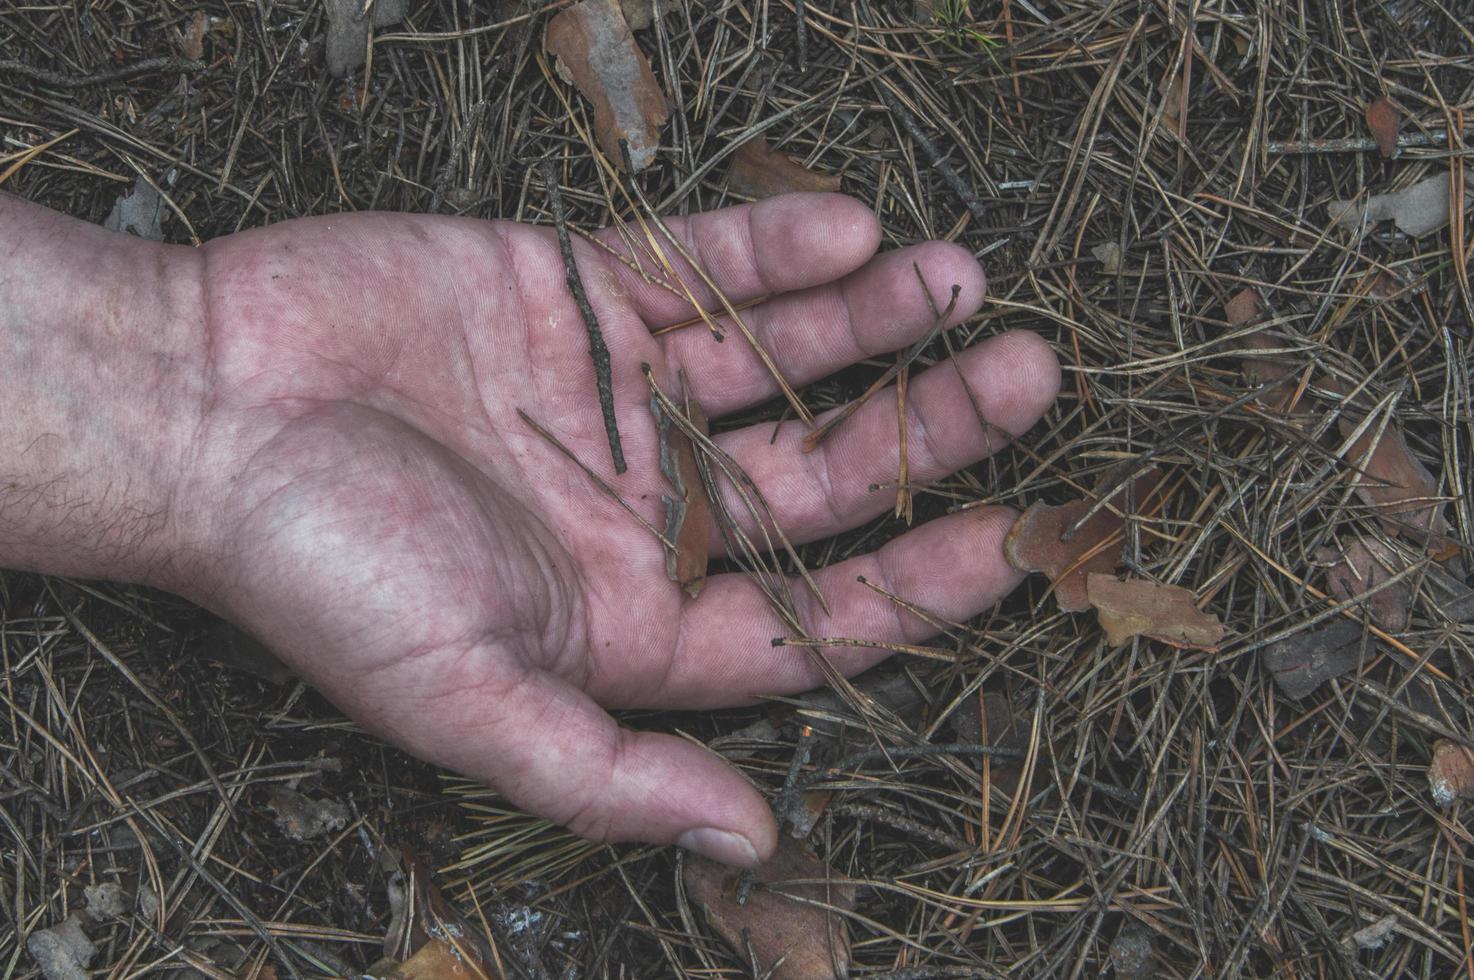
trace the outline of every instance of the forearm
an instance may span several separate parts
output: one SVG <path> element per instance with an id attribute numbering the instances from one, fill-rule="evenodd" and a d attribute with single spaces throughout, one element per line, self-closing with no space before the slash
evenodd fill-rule
<path id="1" fill-rule="evenodd" d="M 109 232 L 0 192 L 0 567 L 160 583 L 177 557 L 175 493 L 204 397 L 203 261 L 194 250 L 151 243 Z"/>

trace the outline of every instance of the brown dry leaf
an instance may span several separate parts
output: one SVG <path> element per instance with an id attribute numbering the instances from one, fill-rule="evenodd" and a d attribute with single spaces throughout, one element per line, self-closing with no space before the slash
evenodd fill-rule
<path id="1" fill-rule="evenodd" d="M 594 132 L 601 149 L 621 170 L 627 168 L 642 171 L 654 161 L 662 128 L 669 114 L 666 99 L 616 0 L 585 0 L 557 14 L 547 26 L 544 48 L 557 60 L 558 69 L 594 107 Z"/>
<path id="2" fill-rule="evenodd" d="M 192 60 L 198 60 L 202 58 L 204 53 L 204 38 L 208 21 L 206 12 L 202 9 L 195 12 L 183 34 L 181 45 L 181 52 L 185 58 Z"/>
<path id="3" fill-rule="evenodd" d="M 1401 429 L 1394 424 L 1387 424 L 1378 436 L 1378 425 L 1372 424 L 1352 443 L 1344 458 L 1363 472 L 1355 478 L 1355 492 L 1380 515 L 1383 528 L 1388 534 L 1400 534 L 1409 540 L 1439 551 L 1447 546 L 1446 535 L 1449 527 L 1444 517 L 1442 504 L 1437 502 L 1438 484 L 1432 475 L 1410 451 Z M 1343 416 L 1338 423 L 1343 438 L 1349 438 L 1358 424 Z"/>
<path id="4" fill-rule="evenodd" d="M 1175 647 L 1215 652 L 1224 634 L 1224 627 L 1217 617 L 1197 608 L 1194 594 L 1190 589 L 1143 580 L 1122 581 L 1109 574 L 1091 573 L 1087 580 L 1087 594 L 1111 645 L 1119 645 L 1140 634 Z"/>
<path id="5" fill-rule="evenodd" d="M 1288 375 L 1297 373 L 1300 369 L 1286 354 L 1276 354 L 1263 357 L 1245 356 L 1242 361 L 1241 369 L 1247 384 L 1252 387 L 1270 385 L 1280 381 Z M 1241 327 L 1255 320 L 1261 314 L 1258 294 L 1253 288 L 1245 288 L 1234 294 L 1225 304 L 1225 320 L 1232 327 Z M 1296 386 L 1283 384 L 1268 393 L 1260 400 L 1268 409 L 1281 412 L 1288 411 L 1295 396 Z M 1273 350 L 1283 346 L 1272 339 L 1261 334 L 1252 334 L 1239 339 L 1246 348 L 1257 350 Z"/>
<path id="6" fill-rule="evenodd" d="M 1337 200 L 1328 205 L 1328 213 L 1332 221 L 1353 234 L 1359 234 L 1377 222 L 1391 219 L 1402 232 L 1414 238 L 1432 233 L 1448 225 L 1451 219 L 1450 206 L 1450 181 L 1448 173 L 1439 173 L 1399 191 L 1372 196 L 1363 203 L 1356 199 Z M 1465 206 L 1474 192 L 1474 181 L 1465 177 Z"/>
<path id="7" fill-rule="evenodd" d="M 666 570 L 668 578 L 677 583 L 693 598 L 700 594 L 705 582 L 709 558 L 709 536 L 712 523 L 711 506 L 701 477 L 692 441 L 667 416 L 658 399 L 652 397 L 651 410 L 656 417 L 660 451 L 660 469 L 670 483 L 677 496 L 662 496 L 667 518 L 664 536 L 675 545 L 675 550 L 666 552 Z M 688 399 L 686 410 L 687 418 L 704 435 L 709 433 L 708 420 L 698 404 Z"/>
<path id="8" fill-rule="evenodd" d="M 1431 794 L 1438 805 L 1447 807 L 1459 800 L 1474 799 L 1474 751 L 1447 739 L 1438 739 L 1433 746 L 1433 754 L 1428 773 Z"/>
<path id="9" fill-rule="evenodd" d="M 461 955 L 453 946 L 441 939 L 435 938 L 426 943 L 405 961 L 396 965 L 378 964 L 370 975 L 383 980 L 479 980 L 489 975 L 479 964 L 474 965 Z M 501 975 L 493 969 L 491 976 Z"/>
<path id="10" fill-rule="evenodd" d="M 1388 98 L 1384 96 L 1369 102 L 1365 109 L 1365 118 L 1367 126 L 1382 155 L 1390 159 L 1396 152 L 1399 131 L 1402 123 L 1401 113 L 1394 107 Z"/>
<path id="11" fill-rule="evenodd" d="M 1374 539 L 1365 540 L 1357 538 L 1340 551 L 1329 547 L 1318 549 L 1314 557 L 1330 566 L 1327 575 L 1327 592 L 1338 600 L 1348 601 L 1380 586 L 1407 565 L 1393 549 Z M 1412 596 L 1411 582 L 1406 578 L 1393 585 L 1381 588 L 1362 603 L 1375 622 L 1391 633 L 1399 633 L 1408 629 Z"/>
<path id="12" fill-rule="evenodd" d="M 835 980 L 847 976 L 851 949 L 845 917 L 830 909 L 852 910 L 857 892 L 853 884 L 834 880 L 832 870 L 797 841 L 781 834 L 774 857 L 754 870 L 757 882 L 744 905 L 739 905 L 735 895 L 744 871 L 695 856 L 687 856 L 682 878 L 688 895 L 704 912 L 712 929 L 732 947 L 742 961 L 756 968 L 758 975 L 778 980 Z"/>
<path id="13" fill-rule="evenodd" d="M 1055 598 L 1060 611 L 1077 612 L 1091 608 L 1087 592 L 1087 576 L 1092 573 L 1111 573 L 1118 564 L 1123 543 L 1124 521 L 1111 511 L 1126 506 L 1122 486 L 1113 496 L 1110 505 L 1099 508 L 1067 541 L 1062 540 L 1063 533 L 1076 524 L 1095 504 L 1095 500 L 1081 500 L 1058 506 L 1036 503 L 1027 508 L 1010 530 L 1004 541 L 1004 552 L 1009 564 L 1022 572 L 1044 572 L 1053 582 Z M 1135 480 L 1134 504 L 1140 509 L 1160 478 L 1158 470 L 1153 466 Z M 1102 476 L 1097 489 L 1110 487 L 1119 474 L 1119 469 L 1112 469 Z"/>
<path id="14" fill-rule="evenodd" d="M 834 175 L 816 172 L 784 153 L 772 150 L 761 135 L 745 141 L 735 152 L 728 173 L 728 188 L 737 194 L 757 200 L 794 192 L 837 192 L 840 188 L 840 178 Z"/>
<path id="15" fill-rule="evenodd" d="M 300 842 L 306 841 L 343 828 L 348 824 L 349 811 L 341 802 L 327 798 L 315 800 L 285 786 L 273 786 L 267 789 L 267 806 L 275 812 L 277 825 L 289 839 Z"/>
<path id="16" fill-rule="evenodd" d="M 1281 689 L 1287 696 L 1297 699 L 1306 697 L 1327 680 L 1338 677 L 1356 668 L 1361 660 L 1362 629 L 1356 623 L 1340 620 L 1325 628 L 1299 633 L 1285 638 L 1265 648 L 1260 657 Z"/>

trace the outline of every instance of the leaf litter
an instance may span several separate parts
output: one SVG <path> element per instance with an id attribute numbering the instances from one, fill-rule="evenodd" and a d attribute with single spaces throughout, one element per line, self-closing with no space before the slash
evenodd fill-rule
<path id="1" fill-rule="evenodd" d="M 1120 581 L 1110 574 L 1092 573 L 1087 576 L 1087 594 L 1111 645 L 1121 645 L 1136 636 L 1145 636 L 1175 647 L 1214 652 L 1225 634 L 1223 625 L 1217 617 L 1198 609 L 1192 590 L 1145 580 Z"/>
<path id="2" fill-rule="evenodd" d="M 760 135 L 748 139 L 734 152 L 727 176 L 729 188 L 735 193 L 752 199 L 762 199 L 795 192 L 836 192 L 840 190 L 840 178 L 834 175 L 817 172 L 784 153 L 771 149 L 764 138 Z"/>
<path id="3" fill-rule="evenodd" d="M 1408 564 L 1390 547 L 1377 540 L 1357 537 L 1341 549 L 1324 547 L 1315 551 L 1316 558 L 1328 566 L 1326 591 L 1339 601 L 1359 600 L 1376 623 L 1391 633 L 1401 633 L 1409 627 L 1413 584 L 1407 576 L 1391 581 Z"/>
<path id="4" fill-rule="evenodd" d="M 1430 791 L 1436 804 L 1447 808 L 1458 801 L 1474 799 L 1474 750 L 1448 739 L 1440 739 L 1434 742 L 1432 758 L 1428 771 Z"/>
<path id="5" fill-rule="evenodd" d="M 1399 230 L 1413 238 L 1423 237 L 1446 227 L 1451 221 L 1450 177 L 1444 172 L 1429 177 L 1398 191 L 1372 195 L 1363 202 L 1355 198 L 1335 201 L 1328 205 L 1328 213 L 1333 223 L 1348 232 L 1359 235 L 1380 221 L 1391 220 Z M 1466 176 L 1465 198 L 1463 207 L 1467 208 L 1474 194 Z"/>
<path id="6" fill-rule="evenodd" d="M 1326 627 L 1296 633 L 1275 642 L 1264 648 L 1260 657 L 1276 683 L 1287 696 L 1297 700 L 1307 697 L 1327 681 L 1341 676 L 1353 670 L 1362 662 L 1363 632 L 1359 625 L 1345 620 L 1339 620 Z"/>
<path id="7" fill-rule="evenodd" d="M 738 887 L 743 871 L 693 855 L 685 856 L 682 880 L 689 899 L 703 911 L 709 925 L 734 951 L 741 961 L 752 964 L 758 975 L 778 980 L 837 980 L 849 975 L 850 942 L 844 913 L 854 909 L 856 886 L 837 877 L 831 868 L 800 842 L 787 835 L 781 835 L 774 856 L 754 870 L 757 883 L 744 904 L 738 902 Z"/>

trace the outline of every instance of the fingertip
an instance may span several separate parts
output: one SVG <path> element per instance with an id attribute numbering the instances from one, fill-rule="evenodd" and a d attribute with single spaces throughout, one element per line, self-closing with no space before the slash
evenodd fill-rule
<path id="1" fill-rule="evenodd" d="M 1006 332 L 987 340 L 987 374 L 992 377 L 1006 379 L 1005 390 L 1000 397 L 990 399 L 989 421 L 1014 436 L 1022 435 L 1038 421 L 1054 402 L 1060 391 L 1062 376 L 1059 360 L 1052 347 L 1038 334 L 1023 330 Z"/>
<path id="2" fill-rule="evenodd" d="M 842 194 L 807 192 L 781 195 L 754 204 L 750 215 L 752 246 L 762 277 L 774 293 L 831 281 L 855 271 L 875 254 L 882 238 L 879 220 L 866 204 Z"/>

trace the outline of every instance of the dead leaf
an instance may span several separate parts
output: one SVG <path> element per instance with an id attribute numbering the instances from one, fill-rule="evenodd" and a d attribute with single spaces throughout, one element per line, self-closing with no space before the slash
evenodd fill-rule
<path id="1" fill-rule="evenodd" d="M 1150 929 L 1138 922 L 1132 921 L 1124 925 L 1110 945 L 1109 954 L 1115 976 L 1123 980 L 1147 980 L 1158 975 L 1154 966 L 1152 941 L 1154 936 Z"/>
<path id="2" fill-rule="evenodd" d="M 1194 594 L 1190 589 L 1143 580 L 1122 581 L 1109 574 L 1091 573 L 1087 579 L 1087 594 L 1111 645 L 1119 645 L 1140 634 L 1178 648 L 1216 651 L 1225 629 L 1218 618 L 1197 608 Z"/>
<path id="3" fill-rule="evenodd" d="M 84 913 L 77 909 L 58 925 L 31 933 L 26 942 L 26 948 L 47 980 L 87 980 L 89 975 L 86 968 L 96 953 L 96 948 L 82 928 Z"/>
<path id="4" fill-rule="evenodd" d="M 132 189 L 119 197 L 104 222 L 104 227 L 110 230 L 129 234 L 152 241 L 163 241 L 161 222 L 165 208 L 162 197 L 154 185 L 140 176 L 136 180 Z"/>
<path id="5" fill-rule="evenodd" d="M 1246 383 L 1251 387 L 1275 385 L 1288 375 L 1299 373 L 1301 369 L 1288 354 L 1278 353 L 1261 357 L 1243 356 L 1241 368 Z M 1233 328 L 1245 326 L 1259 317 L 1261 311 L 1258 292 L 1251 288 L 1245 288 L 1234 294 L 1225 304 L 1225 321 Z M 1259 400 L 1269 410 L 1281 412 L 1289 411 L 1296 394 L 1296 386 L 1286 383 L 1273 388 Z M 1256 333 L 1237 338 L 1245 347 L 1254 350 L 1277 350 L 1285 346 L 1272 338 Z"/>
<path id="6" fill-rule="evenodd" d="M 1390 633 L 1398 633 L 1408 629 L 1412 596 L 1411 581 L 1406 578 L 1390 586 L 1378 588 L 1406 565 L 1393 549 L 1376 540 L 1356 538 L 1340 551 L 1329 547 L 1318 549 L 1315 554 L 1316 559 L 1327 564 L 1327 592 L 1339 601 L 1348 601 L 1374 589 L 1379 589 L 1361 603 L 1375 622 Z"/>
<path id="7" fill-rule="evenodd" d="M 408 0 L 374 0 L 368 14 L 364 15 L 364 0 L 325 0 L 328 23 L 326 42 L 326 57 L 329 73 L 340 76 L 365 64 L 370 27 L 385 27 L 400 22 L 407 12 Z"/>
<path id="8" fill-rule="evenodd" d="M 1257 291 L 1251 288 L 1245 288 L 1234 294 L 1225 304 L 1225 320 L 1232 326 L 1236 327 L 1245 325 L 1251 322 L 1259 315 L 1260 305 Z"/>
<path id="9" fill-rule="evenodd" d="M 651 409 L 656 418 L 660 453 L 660 468 L 675 492 L 675 497 L 661 495 L 666 511 L 665 537 L 675 545 L 675 549 L 666 551 L 666 572 L 669 580 L 678 583 L 692 599 L 698 596 L 705 583 L 709 558 L 709 536 L 712 524 L 711 507 L 698 465 L 692 440 L 667 416 L 658 398 L 652 396 Z M 697 402 L 688 398 L 685 407 L 688 420 L 704 435 L 710 433 L 707 418 Z"/>
<path id="10" fill-rule="evenodd" d="M 1004 553 L 1010 564 L 1020 571 L 1046 573 L 1053 583 L 1056 602 L 1060 611 L 1077 612 L 1091 608 L 1087 592 L 1087 576 L 1092 573 L 1111 573 L 1118 564 L 1124 540 L 1124 521 L 1111 510 L 1125 507 L 1124 484 L 1113 496 L 1109 504 L 1101 507 L 1075 531 L 1068 541 L 1062 540 L 1064 533 L 1078 522 L 1095 504 L 1095 500 L 1080 500 L 1058 506 L 1036 503 L 1027 508 L 1010 530 L 1004 541 Z M 1161 477 L 1153 466 L 1135 480 L 1134 500 L 1136 507 L 1141 508 Z M 1108 488 L 1119 475 L 1120 469 L 1111 469 L 1102 476 L 1097 489 Z"/>
<path id="11" fill-rule="evenodd" d="M 1365 108 L 1365 118 L 1367 126 L 1381 154 L 1386 158 L 1392 158 L 1397 150 L 1398 135 L 1402 122 L 1401 114 L 1386 96 L 1370 101 Z"/>
<path id="12" fill-rule="evenodd" d="M 1104 275 L 1113 276 L 1119 274 L 1122 268 L 1122 262 L 1123 256 L 1121 247 L 1117 241 L 1106 241 L 1091 248 L 1091 256 L 1101 263 L 1101 271 Z"/>
<path id="13" fill-rule="evenodd" d="M 1325 628 L 1298 633 L 1278 641 L 1265 648 L 1260 656 L 1284 694 L 1295 699 L 1305 698 L 1326 681 L 1340 676 L 1354 669 L 1360 664 L 1362 655 L 1362 628 L 1348 620 L 1339 620 Z"/>
<path id="14" fill-rule="evenodd" d="M 735 193 L 749 198 L 762 199 L 795 192 L 837 192 L 840 188 L 840 178 L 835 175 L 816 172 L 784 153 L 772 150 L 761 135 L 745 141 L 735 152 L 728 172 L 728 188 Z"/>
<path id="15" fill-rule="evenodd" d="M 805 791 L 797 805 L 790 808 L 787 815 L 788 832 L 796 839 L 803 840 L 808 837 L 834 796 L 834 790 L 815 790 Z"/>
<path id="16" fill-rule="evenodd" d="M 427 942 L 405 961 L 396 965 L 392 961 L 375 965 L 370 974 L 378 980 L 479 980 L 487 975 L 485 969 L 479 964 L 474 965 L 461 955 L 454 946 L 438 937 Z"/>
<path id="17" fill-rule="evenodd" d="M 967 698 L 950 717 L 959 742 L 981 744 L 1022 753 L 1027 749 L 1031 730 L 1032 712 L 1015 712 L 1007 696 L 996 692 L 983 694 L 980 710 L 976 698 Z M 990 759 L 989 774 L 991 784 L 1010 796 L 1017 787 L 1021 774 L 1021 763 L 1004 758 Z"/>
<path id="18" fill-rule="evenodd" d="M 738 958 L 773 980 L 837 980 L 848 975 L 850 946 L 845 918 L 833 909 L 852 910 L 857 893 L 854 884 L 834 879 L 833 871 L 796 840 L 781 834 L 775 856 L 754 870 L 757 882 L 744 905 L 737 904 L 736 892 L 744 871 L 695 856 L 686 856 L 682 879 L 689 896 L 703 911 L 711 928 L 736 951 Z"/>
<path id="19" fill-rule="evenodd" d="M 594 133 L 601 148 L 616 166 L 626 169 L 626 150 L 629 170 L 642 171 L 654 161 L 662 128 L 669 114 L 665 96 L 656 82 L 646 56 L 636 43 L 616 0 L 585 0 L 557 14 L 547 26 L 544 48 L 557 60 L 561 74 L 565 74 L 594 108 Z"/>
<path id="20" fill-rule="evenodd" d="M 1387 915 L 1381 919 L 1353 933 L 1351 937 L 1352 942 L 1358 949 L 1380 949 L 1394 930 L 1397 920 L 1396 915 Z"/>
<path id="21" fill-rule="evenodd" d="M 1378 513 L 1383 529 L 1389 534 L 1399 534 L 1417 544 L 1442 550 L 1449 527 L 1443 515 L 1443 505 L 1435 499 L 1439 496 L 1437 480 L 1411 452 L 1401 429 L 1394 423 L 1387 424 L 1378 434 L 1379 426 L 1373 423 L 1351 444 L 1344 458 L 1363 472 L 1355 478 L 1355 493 Z M 1358 426 L 1358 422 L 1344 416 L 1338 422 L 1343 438 L 1349 438 Z"/>
<path id="22" fill-rule="evenodd" d="M 271 786 L 267 791 L 267 806 L 275 812 L 277 825 L 289 839 L 300 842 L 310 840 L 330 832 L 341 830 L 347 825 L 349 815 L 346 806 L 334 800 L 326 799 L 313 800 L 287 786 Z"/>
<path id="23" fill-rule="evenodd" d="M 1438 739 L 1433 746 L 1433 756 L 1429 766 L 1428 773 L 1431 794 L 1438 805 L 1447 807 L 1459 800 L 1474 799 L 1474 751 L 1447 739 Z"/>
<path id="24" fill-rule="evenodd" d="M 1333 201 L 1327 208 L 1332 221 L 1353 234 L 1359 234 L 1376 222 L 1391 219 L 1402 232 L 1416 239 L 1447 226 L 1451 220 L 1450 205 L 1450 182 L 1448 173 L 1439 173 L 1399 191 L 1372 196 L 1362 203 L 1355 199 Z M 1465 179 L 1465 206 L 1474 192 L 1474 170 Z"/>
<path id="25" fill-rule="evenodd" d="M 380 853 L 378 866 L 388 874 L 386 885 L 390 919 L 383 945 L 384 956 L 394 961 L 406 960 L 436 938 L 453 938 L 453 952 L 460 958 L 473 960 L 484 973 L 495 960 L 481 930 L 477 929 L 444 897 L 431 870 L 413 849 L 403 846 L 384 848 Z"/>
<path id="26" fill-rule="evenodd" d="M 204 38 L 208 21 L 205 11 L 201 9 L 195 12 L 183 34 L 181 45 L 181 52 L 185 58 L 192 60 L 198 60 L 202 58 L 204 53 Z"/>

